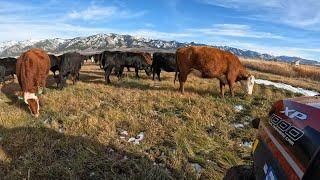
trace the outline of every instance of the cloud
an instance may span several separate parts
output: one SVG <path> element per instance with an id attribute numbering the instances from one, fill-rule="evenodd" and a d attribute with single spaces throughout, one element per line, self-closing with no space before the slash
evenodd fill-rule
<path id="1" fill-rule="evenodd" d="M 198 0 L 203 3 L 212 5 L 217 6 L 219 6 L 227 8 L 242 8 L 246 9 L 251 8 L 258 8 L 256 7 L 265 8 L 272 8 L 279 7 L 279 5 L 281 5 L 279 0 L 239 0 Z"/>
<path id="2" fill-rule="evenodd" d="M 269 21 L 288 25 L 299 28 L 315 30 L 319 30 L 320 20 L 320 0 L 267 0 L 269 1 L 261 0 L 198 0 L 202 3 L 236 10 L 238 11 L 247 12 L 247 18 L 264 21 Z"/>
<path id="3" fill-rule="evenodd" d="M 264 39 L 262 38 L 269 39 L 284 39 L 284 37 L 267 32 L 254 31 L 250 26 L 241 24 L 217 24 L 212 27 L 208 28 L 188 29 L 190 30 L 188 31 L 201 33 L 205 35 L 222 36 L 242 37 L 253 38 Z"/>
<path id="4" fill-rule="evenodd" d="M 115 19 L 116 18 L 124 18 L 128 19 L 142 16 L 148 12 L 146 11 L 141 11 L 135 12 L 114 6 L 103 6 L 91 5 L 91 6 L 84 10 L 80 11 L 75 11 L 75 10 L 70 13 L 67 14 L 67 18 L 65 19 L 70 19 L 72 20 L 79 19 L 87 21 L 88 20 L 106 20 L 111 18 Z"/>
<path id="5" fill-rule="evenodd" d="M 166 40 L 185 40 L 188 38 L 194 37 L 195 35 L 191 33 L 187 33 L 183 32 L 182 33 L 164 32 L 147 29 L 137 29 L 139 30 L 129 31 L 124 32 L 124 33 L 136 36 L 147 38 L 159 39 Z"/>
<path id="6" fill-rule="evenodd" d="M 12 23 L 7 22 L 5 23 L 1 22 L 0 37 L 0 42 L 4 41 L 15 40 L 38 39 L 58 38 L 73 38 L 77 36 L 87 36 L 95 34 L 104 33 L 109 33 L 128 34 L 141 37 L 148 38 L 168 40 L 186 40 L 187 37 L 191 37 L 194 36 L 190 33 L 180 33 L 164 32 L 147 29 L 142 29 L 126 30 L 109 28 L 89 27 L 79 26 L 66 23 L 62 23 L 58 22 L 57 23 L 31 22 L 21 22 L 17 21 Z"/>

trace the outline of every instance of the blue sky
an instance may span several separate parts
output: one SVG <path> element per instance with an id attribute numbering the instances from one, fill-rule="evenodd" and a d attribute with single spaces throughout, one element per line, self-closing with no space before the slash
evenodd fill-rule
<path id="1" fill-rule="evenodd" d="M 152 38 L 187 42 L 191 41 L 215 45 L 226 45 L 276 55 L 285 55 L 298 56 L 311 59 L 320 60 L 320 0 L 314 0 L 188 0 L 104 0 L 80 1 L 72 0 L 55 0 L 41 1 L 31 0 L 27 1 L 17 0 L 6 1 L 0 0 L 0 41 L 55 38 L 68 38 L 91 35 L 99 33 L 113 33 L 128 34 Z"/>

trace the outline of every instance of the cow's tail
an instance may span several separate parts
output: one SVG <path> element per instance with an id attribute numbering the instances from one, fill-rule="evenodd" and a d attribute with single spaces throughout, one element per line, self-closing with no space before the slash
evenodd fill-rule
<path id="1" fill-rule="evenodd" d="M 175 82 L 177 78 L 179 71 L 178 62 L 177 57 L 178 59 L 177 53 L 175 58 L 176 64 L 175 73 L 174 84 L 175 86 Z"/>

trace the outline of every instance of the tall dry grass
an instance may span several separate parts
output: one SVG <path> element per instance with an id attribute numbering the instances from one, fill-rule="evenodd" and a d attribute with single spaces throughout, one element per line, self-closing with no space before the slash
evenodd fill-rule
<path id="1" fill-rule="evenodd" d="M 261 72 L 270 73 L 287 77 L 302 78 L 308 78 L 316 81 L 320 81 L 320 67 L 313 66 L 307 65 L 302 65 L 298 66 L 292 65 L 288 63 L 281 62 L 267 61 L 251 59 L 241 59 L 241 61 L 244 65 L 246 67 L 252 70 L 260 71 Z"/>

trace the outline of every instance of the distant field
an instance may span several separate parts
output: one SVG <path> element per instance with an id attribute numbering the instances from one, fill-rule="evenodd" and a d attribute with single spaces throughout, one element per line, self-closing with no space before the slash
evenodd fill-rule
<path id="1" fill-rule="evenodd" d="M 31 179 L 103 179 L 194 179 L 198 177 L 206 179 L 221 179 L 230 166 L 251 163 L 250 148 L 240 147 L 241 142 L 254 140 L 255 130 L 248 128 L 235 129 L 231 124 L 248 122 L 255 117 L 266 116 L 273 102 L 280 99 L 298 96 L 289 92 L 258 85 L 254 87 L 254 95 L 246 98 L 243 91 L 237 86 L 235 98 L 231 98 L 228 92 L 225 99 L 219 97 L 218 80 L 205 80 L 190 75 L 186 84 L 186 92 L 183 96 L 177 91 L 178 85 L 173 86 L 173 79 L 174 73 L 162 73 L 163 82 L 153 81 L 141 71 L 142 79 L 136 79 L 133 72 L 121 81 L 117 81 L 115 77 L 111 78 L 113 85 L 105 85 L 102 71 L 95 65 L 88 64 L 83 67 L 80 77 L 81 81 L 60 91 L 56 90 L 50 76 L 47 94 L 43 97 L 44 105 L 39 119 L 33 119 L 23 103 L 18 102 L 13 92 L 20 89 L 16 82 L 1 88 L 0 99 L 0 177 L 4 179 L 19 179 L 31 177 Z M 145 137 L 138 146 L 127 142 L 129 138 L 141 132 L 145 132 Z M 120 138 L 119 133 L 125 129 L 129 134 L 124 140 Z M 235 105 L 242 105 L 245 109 L 239 113 L 235 111 Z M 197 173 L 194 167 L 194 162 L 201 166 L 201 171 Z M 62 133 L 58 133 L 62 126 L 66 130 Z"/>
<path id="2" fill-rule="evenodd" d="M 320 81 L 320 67 L 307 65 L 302 65 L 298 66 L 292 65 L 288 63 L 282 62 L 267 61 L 251 59 L 241 59 L 242 63 L 248 68 L 258 71 L 266 73 L 269 73 L 286 77 L 299 78 L 305 78 L 317 81 Z"/>
<path id="3" fill-rule="evenodd" d="M 296 87 L 300 87 L 305 89 L 314 90 L 320 92 L 320 67 L 314 66 L 305 65 L 301 65 L 297 67 L 293 65 L 287 63 L 281 62 L 273 62 L 259 60 L 249 59 L 240 59 L 243 64 L 250 70 L 253 75 L 257 78 L 268 80 L 275 82 L 280 82 L 288 84 Z"/>

